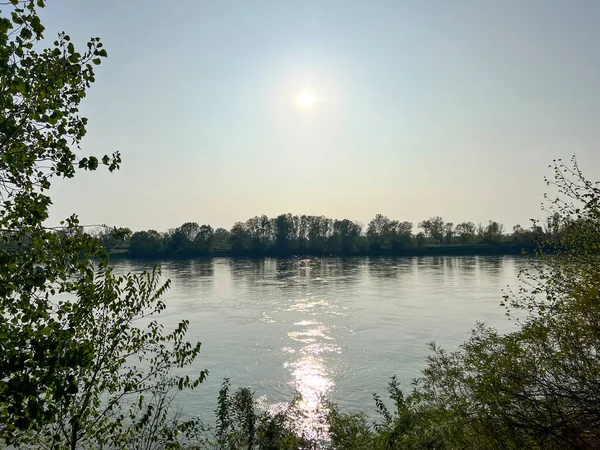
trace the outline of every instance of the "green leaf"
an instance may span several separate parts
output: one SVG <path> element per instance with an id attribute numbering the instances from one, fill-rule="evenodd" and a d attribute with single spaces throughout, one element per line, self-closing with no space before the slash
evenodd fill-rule
<path id="1" fill-rule="evenodd" d="M 92 170 L 96 170 L 98 166 L 98 160 L 96 157 L 92 156 L 90 156 L 88 162 L 88 169 Z"/>

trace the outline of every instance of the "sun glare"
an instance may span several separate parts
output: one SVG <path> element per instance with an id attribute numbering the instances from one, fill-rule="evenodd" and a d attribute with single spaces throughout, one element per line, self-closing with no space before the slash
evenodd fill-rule
<path id="1" fill-rule="evenodd" d="M 308 89 L 304 89 L 299 93 L 297 97 L 297 101 L 299 105 L 305 108 L 312 108 L 315 104 L 317 100 L 314 94 Z"/>

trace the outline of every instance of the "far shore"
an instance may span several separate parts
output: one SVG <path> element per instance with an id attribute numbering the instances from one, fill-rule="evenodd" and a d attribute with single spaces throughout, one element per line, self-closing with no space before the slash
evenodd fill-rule
<path id="1" fill-rule="evenodd" d="M 515 255 L 533 255 L 536 248 L 532 246 L 526 247 L 512 243 L 503 243 L 483 244 L 479 243 L 462 245 L 452 244 L 427 245 L 417 249 L 408 249 L 394 252 L 382 250 L 376 253 L 372 252 L 335 253 L 313 252 L 308 251 L 300 252 L 279 252 L 275 251 L 263 252 L 216 250 L 209 252 L 160 252 L 148 254 L 141 254 L 131 255 L 127 249 L 114 249 L 109 251 L 110 258 L 117 258 L 160 260 L 205 259 L 220 257 L 234 257 L 258 259 L 271 257 L 280 258 L 349 257 L 412 257 L 435 256 L 492 256 Z"/>

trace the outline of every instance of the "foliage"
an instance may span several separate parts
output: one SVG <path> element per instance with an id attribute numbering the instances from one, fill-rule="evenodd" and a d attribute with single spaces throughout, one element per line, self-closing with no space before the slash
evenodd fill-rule
<path id="1" fill-rule="evenodd" d="M 192 345 L 184 340 L 189 321 L 182 321 L 173 332 L 165 335 L 155 317 L 166 308 L 160 297 L 170 284 L 159 285 L 157 268 L 150 274 L 114 276 L 109 268 L 102 267 L 96 272 L 89 271 L 85 278 L 78 281 L 76 289 L 77 301 L 58 300 L 55 327 L 48 334 L 63 333 L 71 344 L 39 349 L 55 368 L 52 374 L 58 388 L 50 405 L 54 410 L 54 420 L 45 427 L 36 427 L 36 434 L 23 434 L 23 439 L 48 448 L 97 448 L 104 445 L 123 447 L 141 441 L 157 442 L 167 429 L 177 433 L 178 427 L 164 427 L 169 418 L 166 403 L 173 389 L 195 388 L 208 374 L 204 371 L 194 378 L 177 376 L 173 371 L 192 363 L 200 349 L 200 343 Z M 148 323 L 145 327 L 133 326 L 134 322 L 141 320 Z M 8 430 L 15 432 L 8 424 Z M 149 434 L 149 427 L 155 427 Z M 186 421 L 182 426 L 191 425 Z"/>
<path id="2" fill-rule="evenodd" d="M 502 224 L 490 220 L 487 226 L 479 225 L 479 230 L 473 222 L 465 222 L 455 225 L 436 216 L 419 224 L 424 231 L 414 235 L 412 223 L 407 221 L 399 222 L 378 213 L 365 227 L 348 219 L 336 220 L 320 216 L 282 214 L 276 217 L 257 216 L 242 222 L 238 222 L 228 231 L 222 228 L 215 230 L 209 225 L 200 225 L 195 222 L 188 222 L 163 234 L 153 230 L 135 232 L 129 242 L 129 255 L 135 257 L 190 257 L 208 255 L 262 256 L 317 255 L 410 255 L 510 253 L 520 254 L 523 249 L 530 251 L 535 247 L 534 236 L 540 236 L 539 225 L 528 231 L 518 226 L 513 236 L 504 234 Z M 107 240 L 106 248 L 113 251 L 125 248 Z M 541 235 L 549 236 L 559 231 L 549 227 Z"/>
<path id="3" fill-rule="evenodd" d="M 75 153 L 86 131 L 87 119 L 79 116 L 79 106 L 95 77 L 94 69 L 107 55 L 98 37 L 90 39 L 84 52 L 77 52 L 69 36 L 61 32 L 50 48 L 42 49 L 44 28 L 36 11 L 45 6 L 43 0 L 14 1 L 0 4 L 0 253 L 0 442 L 18 445 L 26 442 L 53 448 L 97 448 L 107 443 L 120 447 L 127 445 L 149 448 L 157 442 L 176 442 L 178 434 L 191 426 L 190 422 L 179 422 L 167 409 L 172 388 L 194 388 L 207 375 L 204 371 L 192 378 L 179 378 L 172 370 L 188 365 L 198 355 L 199 345 L 183 342 L 188 322 L 182 321 L 174 332 L 165 333 L 152 317 L 165 309 L 159 298 L 168 285 L 159 286 L 157 273 L 115 277 L 103 259 L 93 264 L 92 258 L 104 256 L 98 240 L 85 233 L 76 216 L 66 219 L 60 228 L 50 229 L 44 225 L 52 201 L 48 193 L 54 177 L 72 178 L 78 170 L 95 170 L 102 164 L 112 171 L 118 169 L 121 159 L 119 153 L 99 158 L 92 156 L 80 158 Z M 114 230 L 105 240 L 123 242 L 127 240 L 128 230 Z"/>
<path id="4" fill-rule="evenodd" d="M 451 438 L 461 434 L 464 443 L 476 448 L 595 448 L 600 440 L 600 391 L 599 387 L 600 365 L 600 258 L 600 192 L 599 185 L 586 180 L 574 160 L 571 168 L 559 160 L 554 163 L 555 179 L 547 182 L 558 189 L 558 198 L 552 198 L 547 210 L 556 231 L 542 241 L 536 259 L 531 261 L 531 267 L 521 272 L 519 289 L 506 295 L 503 302 L 509 316 L 519 325 L 516 331 L 502 335 L 480 323 L 469 340 L 456 352 L 448 353 L 436 347 L 417 390 L 412 396 L 423 407 L 451 413 L 441 427 Z"/>
<path id="5" fill-rule="evenodd" d="M 334 405 L 330 405 L 330 411 L 328 419 L 331 441 L 331 448 L 354 450 L 370 449 L 375 450 L 382 449 L 432 449 L 449 448 L 448 442 L 438 426 L 447 416 L 446 411 L 429 408 L 421 408 L 413 396 L 405 397 L 395 376 L 390 379 L 387 390 L 394 407 L 391 412 L 378 394 L 373 395 L 379 420 L 371 423 L 365 413 L 343 413 Z"/>
<path id="6" fill-rule="evenodd" d="M 216 411 L 215 442 L 209 447 L 220 449 L 247 449 L 280 450 L 311 449 L 318 448 L 317 443 L 298 434 L 295 429 L 293 419 L 294 401 L 288 408 L 273 414 L 269 412 L 259 410 L 253 397 L 253 393 L 247 388 L 239 388 L 235 393 L 231 395 L 229 379 L 225 379 L 219 392 L 218 405 Z"/>
<path id="7" fill-rule="evenodd" d="M 128 228 L 119 228 L 115 227 L 111 228 L 106 227 L 102 227 L 97 234 L 98 239 L 101 246 L 105 248 L 115 249 L 124 248 L 128 248 L 130 244 L 130 239 L 133 232 Z"/>

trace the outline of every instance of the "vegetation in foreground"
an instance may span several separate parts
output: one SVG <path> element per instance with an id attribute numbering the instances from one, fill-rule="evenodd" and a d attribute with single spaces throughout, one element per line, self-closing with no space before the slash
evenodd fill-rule
<path id="1" fill-rule="evenodd" d="M 200 344 L 185 341 L 188 321 L 181 321 L 174 330 L 166 331 L 156 318 L 166 307 L 160 298 L 170 283 L 159 282 L 159 270 L 137 275 L 114 276 L 105 259 L 95 264 L 91 258 L 106 256 L 97 240 L 84 232 L 75 216 L 68 217 L 60 228 L 50 229 L 44 225 L 51 203 L 48 192 L 56 177 L 71 178 L 82 170 L 94 171 L 101 165 L 113 171 L 120 167 L 120 154 L 80 157 L 75 152 L 86 131 L 87 119 L 79 116 L 79 106 L 95 78 L 95 68 L 107 54 L 98 38 L 91 38 L 83 52 L 78 52 L 67 34 L 61 33 L 50 48 L 42 48 L 44 28 L 37 13 L 44 4 L 43 0 L 0 2 L 0 284 L 0 446 L 53 449 L 114 448 L 165 448 L 174 446 L 195 424 L 168 413 L 174 391 L 195 388 L 207 376 L 204 370 L 190 376 L 181 376 L 177 371 L 190 365 L 199 353 Z"/>
<path id="2" fill-rule="evenodd" d="M 406 397 L 393 378 L 388 389 L 394 408 L 388 409 L 377 395 L 374 400 L 381 419 L 373 423 L 362 413 L 343 413 L 330 404 L 326 426 L 329 439 L 322 441 L 295 433 L 293 406 L 277 415 L 259 412 L 248 388 L 231 393 L 227 381 L 220 392 L 216 426 L 210 430 L 194 419 L 184 420 L 173 410 L 173 392 L 196 387 L 207 375 L 204 370 L 192 377 L 178 374 L 196 359 L 201 344 L 185 342 L 186 320 L 167 333 L 155 317 L 166 308 L 160 297 L 169 285 L 159 283 L 158 272 L 116 277 L 104 259 L 94 265 L 91 258 L 105 255 L 99 241 L 83 231 L 74 215 L 57 230 L 44 227 L 51 201 L 48 191 L 55 176 L 71 178 L 80 170 L 95 170 L 102 164 L 112 171 L 119 167 L 120 155 L 78 158 L 74 151 L 85 134 L 86 119 L 78 116 L 78 108 L 94 78 L 94 68 L 107 55 L 97 37 L 90 40 L 84 53 L 77 52 L 68 35 L 62 33 L 51 48 L 39 50 L 44 29 L 36 12 L 44 0 L 11 1 L 0 6 L 11 13 L 0 18 L 0 225 L 2 244 L 0 248 L 0 442 L 20 448 L 74 449 L 97 448 L 139 449 L 200 447 L 226 449 L 251 448 L 419 449 L 498 448 L 579 449 L 600 447 L 600 309 L 600 186 L 585 179 L 574 161 L 572 168 L 556 161 L 554 182 L 561 196 L 550 199 L 548 212 L 555 231 L 550 242 L 543 242 L 530 271 L 521 272 L 519 288 L 502 299 L 508 315 L 520 325 L 516 332 L 502 335 L 481 323 L 459 350 L 449 353 L 433 345 L 426 370 Z"/>

